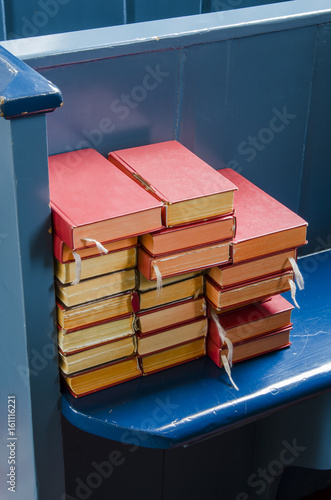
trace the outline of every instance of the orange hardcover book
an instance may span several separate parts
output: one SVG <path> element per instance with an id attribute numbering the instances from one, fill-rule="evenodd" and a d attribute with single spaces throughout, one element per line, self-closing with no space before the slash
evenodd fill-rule
<path id="1" fill-rule="evenodd" d="M 306 243 L 307 222 L 302 219 L 302 218 L 232 169 L 227 168 L 217 171 L 224 177 L 239 187 L 235 194 L 234 205 L 237 223 L 237 228 L 235 237 L 232 244 L 232 257 L 233 263 L 237 263 L 272 253 L 280 252 L 287 249 L 293 249 Z"/>
<path id="2" fill-rule="evenodd" d="M 206 245 L 224 240 L 232 239 L 235 233 L 235 216 L 225 216 L 219 218 L 171 228 L 167 228 L 151 233 L 145 234 L 139 237 L 140 242 L 151 255 L 158 255 Z"/>
<path id="3" fill-rule="evenodd" d="M 208 327 L 208 319 L 203 317 L 190 320 L 183 324 L 150 333 L 146 335 L 140 335 L 140 332 L 137 332 L 137 351 L 138 355 L 146 355 L 151 353 L 155 353 L 159 351 L 203 337 L 207 335 Z"/>
<path id="4" fill-rule="evenodd" d="M 97 344 L 109 342 L 113 340 L 117 340 L 132 335 L 134 332 L 134 316 L 132 313 L 121 317 L 103 321 L 79 328 L 73 329 L 68 329 L 58 328 L 58 346 L 61 351 L 66 354 L 90 347 Z"/>
<path id="5" fill-rule="evenodd" d="M 59 302 L 56 303 L 57 315 L 57 320 L 59 327 L 65 330 L 71 330 L 81 328 L 85 326 L 89 326 L 99 322 L 106 321 L 115 318 L 119 318 L 127 315 L 133 312 L 133 293 L 123 293 L 117 295 L 71 307 L 67 307 Z"/>
<path id="6" fill-rule="evenodd" d="M 136 324 L 141 336 L 156 331 L 169 327 L 173 327 L 193 319 L 203 317 L 207 315 L 207 308 L 205 298 L 201 296 L 195 299 L 188 299 L 178 302 L 169 304 L 162 307 L 137 313 L 136 316 Z"/>
<path id="7" fill-rule="evenodd" d="M 293 280 L 293 271 L 285 271 L 285 272 L 270 276 L 263 279 L 259 279 L 221 289 L 211 278 L 207 276 L 206 281 L 206 296 L 208 300 L 216 309 L 221 310 L 229 308 L 238 307 L 245 304 L 258 301 L 276 294 L 283 293 L 290 290 L 289 280 Z"/>
<path id="8" fill-rule="evenodd" d="M 123 358 L 132 356 L 136 351 L 136 337 L 133 335 L 127 337 L 109 342 L 100 344 L 68 354 L 65 354 L 59 349 L 59 365 L 62 372 L 68 375 L 84 370 L 88 369 Z"/>
<path id="9" fill-rule="evenodd" d="M 136 267 L 137 263 L 137 247 L 130 247 L 123 249 L 110 252 L 107 254 L 97 255 L 83 258 L 81 261 L 81 274 L 80 279 L 83 280 L 87 279 Z M 55 259 L 54 260 L 54 276 L 63 284 L 69 284 L 75 279 L 76 267 L 75 262 L 68 262 L 62 263 Z"/>
<path id="10" fill-rule="evenodd" d="M 225 331 L 227 337 L 234 344 L 249 338 L 265 335 L 266 333 L 279 330 L 291 323 L 291 313 L 294 307 L 291 303 L 288 302 L 285 298 L 278 294 L 265 301 L 256 303 L 234 310 L 224 313 L 218 314 L 218 321 Z M 209 324 L 208 336 L 218 347 L 222 347 L 222 342 L 214 319 L 210 317 Z"/>
<path id="11" fill-rule="evenodd" d="M 208 268 L 224 263 L 229 262 L 230 254 L 230 243 L 229 241 L 195 248 L 179 252 L 174 252 L 167 254 L 156 256 L 151 255 L 141 246 L 138 251 L 138 269 L 148 280 L 155 281 L 157 280 L 156 266 L 162 277 L 165 278 Z"/>
<path id="12" fill-rule="evenodd" d="M 206 354 L 206 337 L 204 336 L 195 340 L 154 353 L 139 357 L 140 364 L 143 375 L 147 375 L 153 373 L 176 366 L 180 364 L 200 358 Z"/>
<path id="13" fill-rule="evenodd" d="M 296 249 L 293 249 L 282 252 L 245 261 L 235 264 L 231 264 L 223 266 L 214 267 L 208 271 L 208 274 L 219 287 L 222 288 L 270 275 L 275 274 L 292 269 L 289 259 L 292 258 L 296 261 L 297 255 Z"/>
<path id="14" fill-rule="evenodd" d="M 219 173 L 193 153 L 176 141 L 170 141 L 110 152 L 108 159 L 115 165 L 165 204 L 163 211 L 163 222 L 165 226 L 174 226 L 232 213 L 233 209 L 233 196 L 236 186 L 226 178 L 218 177 Z"/>
<path id="15" fill-rule="evenodd" d="M 204 278 L 201 274 L 187 278 L 187 275 L 177 276 L 177 280 L 171 283 L 162 286 L 161 290 L 157 290 L 156 282 L 153 282 L 154 287 L 134 294 L 134 307 L 135 312 L 155 308 L 174 302 L 178 302 L 190 298 L 196 298 L 204 293 Z"/>
<path id="16" fill-rule="evenodd" d="M 65 305 L 70 307 L 89 302 L 110 296 L 134 290 L 136 287 L 136 269 L 129 269 L 87 279 L 81 281 L 77 284 L 74 285 L 70 284 L 62 285 L 59 281 L 55 280 L 55 290 L 57 298 Z"/>
<path id="17" fill-rule="evenodd" d="M 233 363 L 235 363 L 249 359 L 260 355 L 269 353 L 290 346 L 290 332 L 292 328 L 292 324 L 288 324 L 285 328 L 256 338 L 256 337 L 237 344 L 233 346 Z M 207 354 L 214 362 L 218 366 L 222 368 L 223 364 L 221 356 L 223 355 L 228 356 L 228 349 L 218 347 L 211 339 L 207 339 Z"/>
<path id="18" fill-rule="evenodd" d="M 53 230 L 70 249 L 79 249 L 86 245 L 86 238 L 96 240 L 100 242 L 107 242 L 151 232 L 162 228 L 161 215 L 161 209 L 163 204 L 127 176 L 96 151 L 92 149 L 88 149 L 49 156 L 49 180 Z"/>
<path id="19" fill-rule="evenodd" d="M 132 357 L 102 365 L 92 369 L 76 373 L 70 376 L 66 375 L 62 372 L 60 372 L 71 393 L 76 397 L 80 397 L 130 380 L 138 377 L 142 375 L 141 370 L 137 356 L 132 356 Z"/>
<path id="20" fill-rule="evenodd" d="M 53 233 L 53 254 L 57 261 L 61 263 L 65 263 L 74 261 L 74 257 L 72 251 L 61 239 L 56 233 Z M 136 236 L 134 237 L 121 239 L 113 242 L 103 243 L 103 245 L 108 252 L 112 252 L 126 249 L 132 247 L 136 246 L 138 242 L 138 237 Z M 92 243 L 88 245 L 84 248 L 76 250 L 82 259 L 89 257 L 99 256 L 100 253 L 96 245 Z"/>

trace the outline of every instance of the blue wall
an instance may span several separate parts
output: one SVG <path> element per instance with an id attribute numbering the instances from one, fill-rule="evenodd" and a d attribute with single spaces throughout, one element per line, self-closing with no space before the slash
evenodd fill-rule
<path id="1" fill-rule="evenodd" d="M 259 8 L 262 16 L 272 20 L 251 25 L 255 9 L 244 9 L 213 14 L 116 27 L 73 35 L 59 35 L 55 38 L 45 38 L 45 52 L 40 54 L 37 39 L 31 39 L 31 52 L 25 60 L 61 89 L 64 99 L 64 107 L 48 116 L 49 154 L 92 146 L 106 156 L 110 150 L 176 138 L 216 168 L 231 166 L 309 221 L 308 244 L 300 253 L 308 253 L 330 247 L 331 224 L 329 219 L 331 200 L 327 190 L 331 180 L 330 160 L 331 150 L 327 121 L 331 106 L 330 86 L 331 80 L 331 28 L 329 24 L 308 21 L 303 17 L 293 23 L 290 15 L 301 2 L 287 2 L 282 5 L 289 11 L 288 23 L 278 21 L 279 7 L 270 5 Z M 239 22 L 246 23 L 246 31 L 237 26 Z M 16 46 L 24 57 L 26 48 Z M 204 29 L 196 33 L 197 26 Z M 96 45 L 88 48 L 90 41 Z"/>
<path id="2" fill-rule="evenodd" d="M 109 26 L 183 16 L 234 9 L 280 2 L 286 0 L 156 0 L 113 0 L 109 1 L 101 0 L 50 0 L 0 0 L 3 5 L 3 13 L 0 12 L 0 18 L 3 22 L 5 29 L 0 28 L 0 40 L 29 37 Z"/>

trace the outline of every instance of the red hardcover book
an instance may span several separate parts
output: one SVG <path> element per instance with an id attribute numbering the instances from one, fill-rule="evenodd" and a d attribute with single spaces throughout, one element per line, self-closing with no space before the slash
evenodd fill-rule
<path id="1" fill-rule="evenodd" d="M 285 271 L 285 272 L 248 282 L 227 287 L 221 289 L 208 275 L 206 279 L 206 296 L 208 301 L 218 310 L 225 310 L 258 301 L 280 293 L 283 293 L 290 290 L 289 280 L 293 280 L 293 272 L 289 271 Z"/>
<path id="2" fill-rule="evenodd" d="M 235 217 L 231 215 L 196 223 L 188 224 L 181 226 L 177 226 L 173 228 L 167 228 L 140 236 L 139 241 L 151 255 L 158 255 L 168 253 L 210 244 L 224 240 L 228 240 L 233 238 L 235 233 Z"/>
<path id="3" fill-rule="evenodd" d="M 220 264 L 229 262 L 230 256 L 230 242 L 220 242 L 215 244 L 203 246 L 179 252 L 174 252 L 167 254 L 156 256 L 151 255 L 141 246 L 138 251 L 138 269 L 148 280 L 157 281 L 157 274 L 155 265 L 163 278 L 179 275 L 199 270 L 207 269 Z"/>
<path id="4" fill-rule="evenodd" d="M 162 203 L 130 179 L 95 150 L 88 149 L 56 155 L 49 157 L 49 169 L 50 197 L 52 213 L 53 228 L 55 232 L 66 244 L 71 249 L 83 248 L 86 244 L 85 238 L 94 239 L 100 242 L 116 240 L 154 231 L 162 228 L 161 217 Z"/>
<path id="5" fill-rule="evenodd" d="M 157 198 L 166 204 L 163 214 L 163 221 L 166 226 L 178 225 L 231 213 L 233 209 L 233 193 L 237 188 L 232 182 L 225 178 L 216 176 L 218 172 L 182 145 L 176 141 L 164 142 L 117 151 L 109 153 L 109 160 L 120 169 L 143 186 Z"/>
<path id="6" fill-rule="evenodd" d="M 231 341 L 234 344 L 249 338 L 260 336 L 273 331 L 280 330 L 291 322 L 291 313 L 294 307 L 285 298 L 278 294 L 263 302 L 256 303 L 234 310 L 224 313 L 218 314 L 218 321 L 225 331 L 227 336 Z M 222 342 L 214 319 L 210 317 L 209 324 L 208 336 L 218 347 L 222 347 Z"/>
<path id="7" fill-rule="evenodd" d="M 235 363 L 284 348 L 291 345 L 289 338 L 292 327 L 291 323 L 284 328 L 274 332 L 259 337 L 246 340 L 233 346 L 233 363 Z M 223 364 L 221 356 L 223 355 L 228 356 L 228 349 L 218 347 L 211 339 L 207 339 L 207 354 L 214 362 L 218 366 L 222 368 Z"/>
<path id="8" fill-rule="evenodd" d="M 56 233 L 53 233 L 53 252 L 54 256 L 60 263 L 73 262 L 74 258 L 72 251 Z M 137 246 L 138 241 L 138 237 L 134 235 L 134 237 L 122 239 L 112 242 L 104 242 L 103 245 L 108 252 L 112 252 L 126 249 Z M 84 248 L 77 250 L 77 252 L 83 260 L 85 258 L 99 256 L 100 254 L 99 250 L 95 244 L 91 243 Z"/>
<path id="9" fill-rule="evenodd" d="M 234 263 L 240 262 L 268 254 L 274 253 L 304 245 L 306 241 L 307 222 L 295 213 L 276 200 L 232 169 L 227 168 L 217 171 L 224 177 L 238 186 L 238 190 L 235 194 L 234 206 L 237 222 L 237 228 L 235 237 L 232 244 L 233 252 L 232 259 Z"/>

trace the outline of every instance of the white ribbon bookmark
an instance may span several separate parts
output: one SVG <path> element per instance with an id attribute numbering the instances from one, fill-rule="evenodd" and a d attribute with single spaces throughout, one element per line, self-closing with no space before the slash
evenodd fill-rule
<path id="1" fill-rule="evenodd" d="M 233 379 L 231 374 L 231 370 L 227 359 L 225 355 L 223 355 L 225 354 L 221 355 L 221 358 L 226 372 L 233 387 L 238 391 L 239 391 L 239 389 L 237 385 L 235 383 Z"/>
<path id="2" fill-rule="evenodd" d="M 159 296 L 162 289 L 162 275 L 157 265 L 157 264 L 154 263 L 152 264 L 154 269 L 157 280 L 157 297 Z"/>
<path id="3" fill-rule="evenodd" d="M 100 254 L 108 254 L 108 251 L 101 243 L 94 239 L 88 238 L 82 238 L 83 241 L 90 242 L 94 243 L 97 247 L 98 249 Z"/>
<path id="4" fill-rule="evenodd" d="M 290 257 L 289 260 L 290 263 L 294 272 L 295 277 L 299 290 L 303 290 L 304 288 L 304 279 L 301 273 L 297 264 L 297 263 L 293 257 Z"/>
<path id="5" fill-rule="evenodd" d="M 230 339 L 226 338 L 226 332 L 220 323 L 217 314 L 213 308 L 211 311 L 211 319 L 215 322 L 221 341 L 227 345 L 228 349 L 228 357 L 221 353 L 221 357 L 226 372 L 229 378 L 231 383 L 236 390 L 239 391 L 238 387 L 232 379 L 231 370 L 233 355 L 233 345 Z"/>
<path id="6" fill-rule="evenodd" d="M 297 308 L 301 308 L 300 307 L 296 300 L 296 286 L 293 280 L 292 279 L 288 279 L 291 291 L 291 297 L 293 301 L 293 302 Z"/>
<path id="7" fill-rule="evenodd" d="M 72 251 L 75 261 L 75 278 L 72 282 L 71 284 L 73 285 L 77 285 L 79 282 L 81 278 L 81 258 L 79 254 L 75 251 Z"/>

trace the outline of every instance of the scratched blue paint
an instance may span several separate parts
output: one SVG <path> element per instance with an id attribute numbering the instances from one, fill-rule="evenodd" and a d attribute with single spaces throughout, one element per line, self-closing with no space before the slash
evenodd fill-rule
<path id="1" fill-rule="evenodd" d="M 134 435 L 143 447 L 169 448 L 190 442 L 242 424 L 250 420 L 331 388 L 331 297 L 329 285 L 331 272 L 331 251 L 325 253 L 301 259 L 300 266 L 306 278 L 306 287 L 297 297 L 301 309 L 293 311 L 293 324 L 292 347 L 235 365 L 232 374 L 241 391 L 237 392 L 230 386 L 224 371 L 217 368 L 207 357 L 181 366 L 108 389 L 87 397 L 76 400 L 65 390 L 62 405 L 63 414 L 73 425 L 96 435 L 127 443 Z M 309 272 L 311 262 L 315 262 L 315 272 Z M 162 420 L 156 417 L 162 409 Z"/>
<path id="2" fill-rule="evenodd" d="M 16 58 L 0 45 L 0 115 L 7 119 L 13 118 L 24 115 L 49 112 L 62 105 L 62 95 L 58 88 L 37 73 L 24 63 Z"/>

